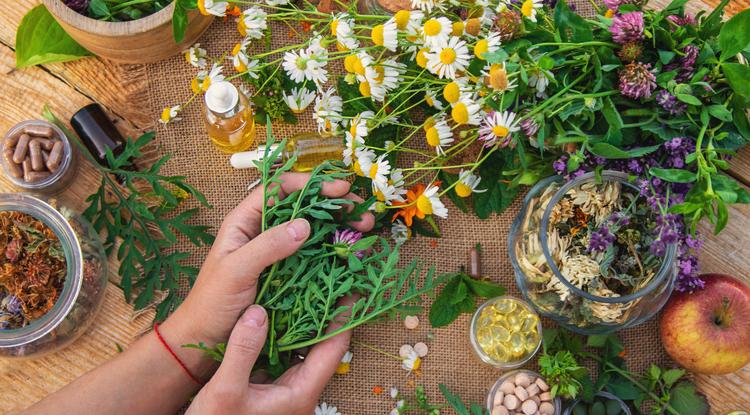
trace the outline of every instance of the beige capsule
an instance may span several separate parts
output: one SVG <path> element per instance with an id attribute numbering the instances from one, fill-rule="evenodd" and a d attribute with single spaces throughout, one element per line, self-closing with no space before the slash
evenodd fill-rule
<path id="1" fill-rule="evenodd" d="M 530 397 L 531 396 L 536 396 L 540 393 L 540 389 L 539 386 L 534 383 L 532 384 L 527 386 L 526 389 Z"/>
<path id="2" fill-rule="evenodd" d="M 504 398 L 503 402 L 503 406 L 510 410 L 514 410 L 519 407 L 520 403 L 518 398 L 514 395 L 506 395 Z"/>
<path id="3" fill-rule="evenodd" d="M 9 172 L 11 176 L 17 179 L 21 179 L 24 174 L 22 167 L 18 164 L 13 161 L 13 156 L 14 150 L 11 148 L 6 148 L 3 153 L 5 158 L 6 163 Z"/>
<path id="4" fill-rule="evenodd" d="M 49 126 L 43 125 L 35 125 L 31 124 L 33 125 L 28 125 L 24 127 L 24 133 L 38 137 L 43 137 L 48 138 L 52 137 L 54 133 L 53 129 Z"/>
<path id="5" fill-rule="evenodd" d="M 422 342 L 418 342 L 413 346 L 413 350 L 417 353 L 418 356 L 422 358 L 427 356 L 429 350 L 428 346 L 424 343 Z"/>
<path id="6" fill-rule="evenodd" d="M 35 141 L 39 143 L 44 150 L 50 151 L 53 147 L 55 143 L 56 142 L 61 140 L 55 139 L 51 139 L 36 137 L 31 140 L 33 142 Z"/>
<path id="7" fill-rule="evenodd" d="M 64 145 L 63 145 L 62 141 L 56 141 L 50 153 L 50 154 L 46 164 L 48 169 L 52 172 L 56 172 L 60 165 L 62 161 Z"/>
<path id="8" fill-rule="evenodd" d="M 542 402 L 539 406 L 539 412 L 544 415 L 553 415 L 555 411 L 554 406 L 549 402 Z"/>
<path id="9" fill-rule="evenodd" d="M 404 320 L 404 324 L 407 329 L 412 330 L 417 328 L 419 324 L 419 318 L 416 316 L 406 316 Z"/>
<path id="10" fill-rule="evenodd" d="M 515 390 L 514 391 L 515 396 L 522 401 L 526 401 L 529 397 L 528 393 L 524 387 L 520 386 L 516 386 Z"/>
<path id="11" fill-rule="evenodd" d="M 17 143 L 15 149 L 13 157 L 13 161 L 17 164 L 22 164 L 27 155 L 29 142 L 30 142 L 30 136 L 26 134 L 22 134 Z"/>
<path id="12" fill-rule="evenodd" d="M 519 372 L 521 373 L 517 373 L 514 379 L 516 385 L 525 388 L 529 386 L 532 382 L 533 380 L 528 374 L 524 372 Z"/>
<path id="13" fill-rule="evenodd" d="M 508 409 L 501 405 L 499 406 L 495 406 L 492 411 L 492 415 L 508 415 L 510 414 L 508 410 Z"/>
<path id="14" fill-rule="evenodd" d="M 500 389 L 505 395 L 514 393 L 515 388 L 515 384 L 509 380 L 507 380 L 501 384 Z"/>
<path id="15" fill-rule="evenodd" d="M 493 406 L 495 406 L 502 405 L 505 394 L 501 391 L 497 391 L 494 396 L 493 401 Z"/>
<path id="16" fill-rule="evenodd" d="M 50 174 L 48 171 L 31 171 L 31 172 L 24 176 L 26 182 L 32 183 L 40 181 L 45 179 L 50 176 L 51 172 Z"/>
<path id="17" fill-rule="evenodd" d="M 41 143 L 36 140 L 32 140 L 29 144 L 29 153 L 32 163 L 32 167 L 34 171 L 41 171 L 45 169 L 44 161 L 42 154 Z"/>
<path id="18" fill-rule="evenodd" d="M 539 387 L 541 391 L 545 392 L 549 390 L 549 387 L 547 383 L 540 377 L 538 378 L 537 378 L 535 382 Z"/>

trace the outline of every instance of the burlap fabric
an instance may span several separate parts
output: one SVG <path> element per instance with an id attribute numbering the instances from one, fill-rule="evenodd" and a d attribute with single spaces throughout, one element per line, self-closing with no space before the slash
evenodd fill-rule
<path id="1" fill-rule="evenodd" d="M 349 374 L 335 377 L 326 389 L 322 400 L 336 406 L 342 414 L 386 414 L 395 406 L 387 391 L 392 385 L 408 393 L 413 393 L 413 384 L 424 385 L 434 401 L 443 401 L 437 387 L 442 382 L 467 400 L 484 403 L 489 389 L 501 372 L 482 363 L 475 356 L 468 339 L 469 315 L 464 315 L 449 327 L 432 330 L 423 314 L 422 323 L 416 331 L 406 330 L 401 322 L 380 323 L 358 328 L 354 334 L 354 340 L 397 355 L 401 344 L 423 341 L 429 345 L 430 351 L 423 363 L 421 373 L 407 377 L 407 372 L 400 368 L 400 362 L 357 344 L 351 346 L 354 356 Z M 257 174 L 250 170 L 235 170 L 230 167 L 228 156 L 217 151 L 209 142 L 202 123 L 200 102 L 196 102 L 181 114 L 182 121 L 159 129 L 157 136 L 162 152 L 173 154 L 173 160 L 165 166 L 166 173 L 183 175 L 206 195 L 213 208 L 201 210 L 196 220 L 218 229 L 225 215 L 248 194 L 247 185 L 257 179 Z M 508 288 L 511 295 L 521 296 L 515 284 L 507 249 L 507 237 L 512 220 L 519 211 L 520 204 L 518 200 L 505 212 L 485 220 L 480 220 L 449 205 L 449 220 L 438 221 L 444 237 L 437 239 L 418 237 L 408 241 L 402 252 L 405 261 L 417 257 L 436 267 L 439 272 L 451 272 L 467 264 L 467 252 L 479 242 L 482 247 L 482 272 Z M 182 102 L 190 96 L 189 84 L 197 70 L 186 64 L 183 57 L 177 56 L 169 60 L 149 66 L 149 83 L 151 111 L 156 115 L 166 106 Z M 628 360 L 630 367 L 641 372 L 651 363 L 665 363 L 667 359 L 659 343 L 656 324 L 653 320 L 639 327 L 622 332 L 628 349 Z M 228 50 L 239 40 L 234 21 L 217 19 L 199 42 L 213 56 L 218 56 Z M 276 137 L 287 137 L 316 128 L 308 110 L 296 125 L 274 124 L 273 130 Z M 273 44 L 280 45 L 297 35 L 286 26 L 275 29 Z M 195 251 L 189 262 L 199 267 L 207 252 L 207 248 Z M 585 0 L 576 2 L 579 13 L 591 13 L 591 5 Z M 265 127 L 258 126 L 259 139 L 265 142 Z M 372 392 L 377 385 L 386 391 L 379 396 Z M 538 369 L 535 359 L 526 366 L 533 371 Z M 231 64 L 227 62 L 225 74 L 232 74 Z M 193 249 L 186 243 L 182 249 Z"/>

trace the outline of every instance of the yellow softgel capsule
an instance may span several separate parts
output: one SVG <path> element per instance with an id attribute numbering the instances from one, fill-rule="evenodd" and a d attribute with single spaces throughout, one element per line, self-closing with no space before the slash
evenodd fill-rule
<path id="1" fill-rule="evenodd" d="M 493 340 L 495 342 L 505 342 L 509 340 L 511 335 L 509 331 L 505 327 L 499 325 L 492 327 L 491 331 Z"/>
<path id="2" fill-rule="evenodd" d="M 509 325 L 510 330 L 513 332 L 517 332 L 521 329 L 522 325 L 522 321 L 520 316 L 517 314 L 511 314 L 507 316 L 507 321 Z"/>
<path id="3" fill-rule="evenodd" d="M 519 333 L 515 332 L 517 333 L 512 333 L 509 340 L 510 348 L 511 353 L 518 354 L 522 353 L 525 349 L 525 344 L 523 336 Z"/>
<path id="4" fill-rule="evenodd" d="M 516 301 L 509 299 L 502 299 L 495 302 L 494 309 L 498 312 L 502 314 L 506 314 L 510 313 L 516 309 Z"/>
<path id="5" fill-rule="evenodd" d="M 536 331 L 537 329 L 538 324 L 539 320 L 537 316 L 532 314 L 528 314 L 523 318 L 521 326 L 521 331 Z"/>

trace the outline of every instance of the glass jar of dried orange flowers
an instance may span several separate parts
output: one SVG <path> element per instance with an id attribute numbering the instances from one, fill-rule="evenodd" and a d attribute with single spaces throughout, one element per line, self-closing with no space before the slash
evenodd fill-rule
<path id="1" fill-rule="evenodd" d="M 541 314 L 574 331 L 586 334 L 605 333 L 640 324 L 655 315 L 667 300 L 673 288 L 677 270 L 675 265 L 676 217 L 667 211 L 668 202 L 641 188 L 650 184 L 631 182 L 626 174 L 614 171 L 585 174 L 566 183 L 561 177 L 551 177 L 537 184 L 529 193 L 510 233 L 509 249 L 518 284 L 525 296 Z"/>
<path id="2" fill-rule="evenodd" d="M 107 258 L 100 239 L 87 222 L 73 211 L 25 194 L 7 194 L 0 194 L 0 357 L 37 357 L 45 353 L 58 350 L 70 344 L 88 328 L 102 304 L 107 282 Z"/>

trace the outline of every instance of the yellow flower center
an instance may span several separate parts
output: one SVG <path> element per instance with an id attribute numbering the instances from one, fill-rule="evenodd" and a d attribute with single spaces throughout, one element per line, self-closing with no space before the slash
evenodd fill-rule
<path id="1" fill-rule="evenodd" d="M 377 190 L 375 191 L 374 192 L 374 196 L 375 194 L 377 200 L 383 202 L 386 200 L 385 196 L 381 190 Z"/>
<path id="2" fill-rule="evenodd" d="M 207 11 L 205 5 L 205 0 L 198 0 L 197 2 L 197 6 L 201 14 L 206 15 L 206 16 L 210 15 Z"/>
<path id="3" fill-rule="evenodd" d="M 460 88 L 458 84 L 454 81 L 449 83 L 444 87 L 443 92 L 443 96 L 449 103 L 454 104 L 459 101 L 460 95 Z"/>
<path id="4" fill-rule="evenodd" d="M 460 197 L 464 198 L 470 196 L 472 192 L 472 189 L 467 185 L 462 182 L 458 182 L 454 188 L 456 194 Z"/>
<path id="5" fill-rule="evenodd" d="M 507 73 L 501 65 L 495 64 L 490 68 L 489 81 L 490 85 L 494 90 L 499 91 L 505 91 L 508 87 L 508 82 Z"/>
<path id="6" fill-rule="evenodd" d="M 440 139 L 439 134 L 436 128 L 434 126 L 429 128 L 426 132 L 426 137 L 427 143 L 431 146 L 436 147 L 440 145 Z"/>
<path id="7" fill-rule="evenodd" d="M 482 60 L 485 60 L 484 55 L 484 54 L 488 52 L 488 41 L 485 39 L 480 39 L 476 44 L 474 49 L 474 53 L 476 57 Z"/>
<path id="8" fill-rule="evenodd" d="M 340 362 L 337 367 L 335 371 L 336 374 L 340 375 L 344 375 L 350 372 L 350 363 Z"/>
<path id="9" fill-rule="evenodd" d="M 605 13 L 604 17 L 609 18 L 610 18 L 614 17 L 615 13 L 615 11 L 611 10 L 607 10 Z"/>
<path id="10" fill-rule="evenodd" d="M 339 22 L 339 20 L 338 19 L 334 19 L 331 23 L 331 34 L 332 36 L 336 36 L 337 34 L 337 30 Z"/>
<path id="11" fill-rule="evenodd" d="M 352 148 L 353 150 L 356 146 L 356 140 L 354 140 L 354 139 L 357 135 L 357 130 L 358 122 L 352 122 L 350 127 L 350 131 L 349 131 L 352 137 L 353 138 L 352 143 Z"/>
<path id="12" fill-rule="evenodd" d="M 509 129 L 504 126 L 500 125 L 495 125 L 492 129 L 493 134 L 498 137 L 504 137 L 508 135 L 509 131 Z"/>
<path id="13" fill-rule="evenodd" d="M 202 91 L 201 90 L 200 82 L 197 78 L 193 78 L 190 85 L 191 89 L 191 91 L 196 94 Z"/>
<path id="14" fill-rule="evenodd" d="M 247 67 L 243 61 L 238 59 L 237 58 L 235 66 L 234 67 L 237 72 L 243 72 L 247 71 Z"/>
<path id="15" fill-rule="evenodd" d="M 355 55 L 350 55 L 345 57 L 344 62 L 344 66 L 346 71 L 350 73 L 354 73 L 355 72 L 356 64 L 359 60 L 359 58 Z"/>
<path id="16" fill-rule="evenodd" d="M 440 60 L 443 64 L 448 65 L 450 65 L 454 63 L 456 59 L 456 53 L 454 49 L 450 48 L 444 48 L 440 53 Z"/>
<path id="17" fill-rule="evenodd" d="M 454 36 L 461 36 L 463 33 L 465 25 L 464 25 L 463 21 L 457 21 L 452 23 L 452 33 L 450 33 Z"/>
<path id="18" fill-rule="evenodd" d="M 434 107 L 435 105 L 434 101 L 431 96 L 426 94 L 425 97 L 425 101 L 429 106 Z"/>
<path id="19" fill-rule="evenodd" d="M 165 123 L 169 122 L 171 119 L 171 111 L 169 107 L 165 107 L 167 108 L 164 108 L 161 114 L 161 120 Z"/>
<path id="20" fill-rule="evenodd" d="M 373 68 L 377 74 L 377 76 L 373 79 L 378 83 L 382 83 L 384 79 L 385 74 L 384 71 L 384 67 L 380 65 L 378 65 Z"/>
<path id="21" fill-rule="evenodd" d="M 364 76 L 365 74 L 365 68 L 363 64 L 362 63 L 361 59 L 357 58 L 357 59 L 353 64 L 354 73 Z"/>
<path id="22" fill-rule="evenodd" d="M 345 52 L 349 50 L 348 48 L 341 43 L 337 41 L 336 43 L 336 47 L 339 52 Z"/>
<path id="23" fill-rule="evenodd" d="M 432 207 L 432 203 L 429 198 L 423 195 L 421 195 L 417 198 L 416 205 L 420 212 L 421 212 L 428 215 L 432 214 L 433 210 Z M 415 361 L 415 366 L 419 366 L 417 365 Z"/>
<path id="24" fill-rule="evenodd" d="M 370 169 L 369 174 L 370 179 L 375 180 L 376 177 L 379 170 L 379 166 L 378 163 L 373 163 Z"/>
<path id="25" fill-rule="evenodd" d="M 239 34 L 244 37 L 245 36 L 247 35 L 247 28 L 243 17 L 238 20 L 238 24 L 237 26 Z"/>
<path id="26" fill-rule="evenodd" d="M 533 6 L 533 0 L 525 0 L 522 5 L 521 8 L 521 12 L 524 16 L 529 17 L 531 17 L 534 9 Z"/>
<path id="27" fill-rule="evenodd" d="M 203 81 L 201 84 L 201 89 L 203 92 L 207 91 L 211 84 L 211 78 L 207 76 Z"/>
<path id="28" fill-rule="evenodd" d="M 427 64 L 427 60 L 426 53 L 428 50 L 425 48 L 419 50 L 416 56 L 416 61 L 418 65 L 422 68 L 425 68 Z"/>
<path id="29" fill-rule="evenodd" d="M 410 17 L 410 11 L 408 10 L 400 10 L 394 15 L 394 19 L 396 23 L 399 30 L 403 30 L 407 27 Z"/>
<path id="30" fill-rule="evenodd" d="M 469 115 L 467 106 L 463 102 L 459 102 L 453 107 L 451 111 L 451 115 L 453 119 L 456 123 L 460 125 L 468 123 L 469 119 Z"/>
<path id="31" fill-rule="evenodd" d="M 371 95 L 371 90 L 369 82 L 365 81 L 364 81 L 359 84 L 359 90 L 362 96 L 366 97 L 370 97 Z"/>
<path id="32" fill-rule="evenodd" d="M 231 53 L 234 56 L 238 55 L 241 52 L 242 48 L 242 44 L 239 43 L 235 45 Z"/>
<path id="33" fill-rule="evenodd" d="M 441 23 L 436 19 L 429 19 L 424 25 L 424 31 L 425 35 L 430 36 L 435 36 L 441 33 L 442 29 Z"/>
<path id="34" fill-rule="evenodd" d="M 359 160 L 355 160 L 353 164 L 353 171 L 359 176 L 363 177 L 365 176 L 363 171 L 362 170 Z"/>
<path id="35" fill-rule="evenodd" d="M 374 44 L 379 46 L 383 46 L 384 44 L 384 25 L 381 24 L 374 27 L 371 32 L 371 38 Z"/>

